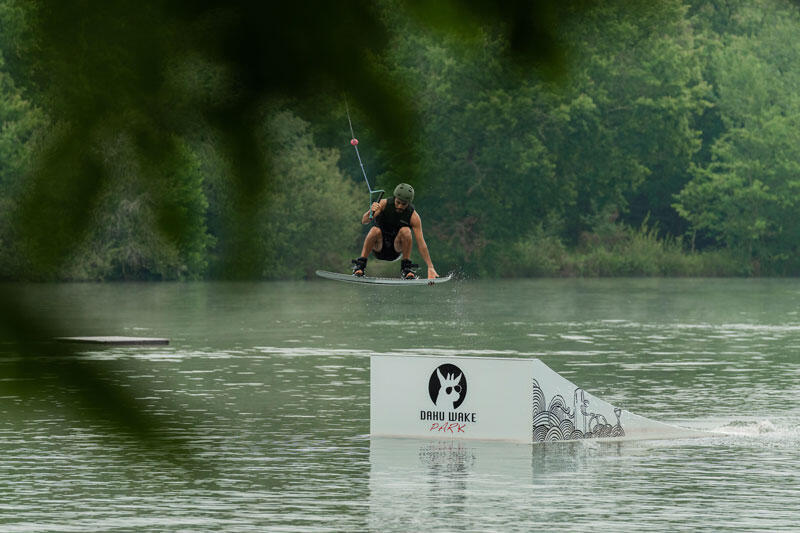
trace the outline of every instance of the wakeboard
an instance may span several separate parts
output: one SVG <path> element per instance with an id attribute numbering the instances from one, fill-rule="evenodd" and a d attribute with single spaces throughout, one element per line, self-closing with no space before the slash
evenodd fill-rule
<path id="1" fill-rule="evenodd" d="M 422 278 L 417 278 L 409 280 L 405 280 L 400 278 L 388 278 L 361 276 L 317 270 L 316 275 L 331 280 L 365 284 L 394 285 L 406 286 L 415 285 L 432 285 L 447 282 L 452 278 L 452 274 L 442 277 L 432 279 Z"/>

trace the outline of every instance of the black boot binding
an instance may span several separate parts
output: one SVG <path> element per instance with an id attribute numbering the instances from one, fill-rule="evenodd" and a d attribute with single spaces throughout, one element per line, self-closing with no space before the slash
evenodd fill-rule
<path id="1" fill-rule="evenodd" d="M 409 259 L 403 259 L 401 262 L 401 278 L 408 280 L 416 279 L 416 273 L 414 269 L 418 268 L 420 266 L 417 264 L 413 264 Z"/>
<path id="2" fill-rule="evenodd" d="M 353 270 L 353 275 L 359 277 L 363 277 L 365 274 L 367 262 L 367 257 L 360 257 L 351 261 L 353 264 L 352 268 Z"/>

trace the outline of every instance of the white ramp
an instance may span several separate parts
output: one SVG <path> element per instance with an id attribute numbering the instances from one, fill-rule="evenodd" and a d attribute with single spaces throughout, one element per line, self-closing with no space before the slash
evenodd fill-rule
<path id="1" fill-rule="evenodd" d="M 613 406 L 578 387 L 536 359 L 376 355 L 371 357 L 371 416 L 370 431 L 372 436 L 500 440 L 525 443 L 588 439 L 666 439 L 707 436 L 707 433 L 657 422 Z"/>

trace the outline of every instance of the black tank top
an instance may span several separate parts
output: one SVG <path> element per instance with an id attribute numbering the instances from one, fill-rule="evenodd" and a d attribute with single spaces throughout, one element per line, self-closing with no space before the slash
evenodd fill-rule
<path id="1" fill-rule="evenodd" d="M 385 206 L 381 213 L 375 219 L 375 225 L 380 228 L 382 232 L 389 234 L 397 234 L 402 227 L 410 227 L 410 219 L 415 209 L 413 204 L 409 204 L 403 211 L 397 211 L 394 204 L 394 197 L 389 197 Z"/>

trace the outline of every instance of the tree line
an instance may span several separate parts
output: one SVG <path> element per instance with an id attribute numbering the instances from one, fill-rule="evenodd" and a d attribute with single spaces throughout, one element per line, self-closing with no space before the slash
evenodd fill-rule
<path id="1" fill-rule="evenodd" d="M 659 275 L 799 275 L 800 216 L 797 211 L 800 158 L 800 44 L 796 43 L 800 14 L 795 3 L 777 0 L 664 0 L 646 8 L 633 1 L 598 5 L 577 3 L 534 13 L 536 20 L 553 20 L 531 45 L 539 54 L 520 54 L 521 35 L 502 13 L 476 11 L 442 25 L 423 3 L 395 0 L 357 4 L 372 19 L 346 19 L 340 28 L 354 32 L 375 20 L 384 31 L 366 35 L 341 57 L 326 48 L 345 39 L 331 21 L 317 29 L 319 40 L 305 49 L 304 36 L 281 34 L 276 22 L 264 23 L 303 54 L 313 54 L 311 83 L 294 82 L 285 60 L 272 58 L 271 69 L 286 68 L 283 90 L 255 91 L 261 80 L 247 61 L 272 53 L 261 47 L 230 50 L 229 40 L 204 39 L 226 13 L 169 12 L 168 3 L 146 2 L 135 20 L 89 35 L 109 45 L 89 50 L 73 63 L 63 56 L 76 53 L 72 34 L 61 35 L 54 21 L 65 16 L 53 5 L 2 0 L 0 14 L 0 280 L 216 279 L 247 276 L 265 279 L 309 278 L 315 269 L 344 270 L 358 253 L 364 230 L 358 222 L 369 200 L 352 146 L 344 107 L 347 98 L 365 166 L 374 187 L 390 190 L 401 180 L 413 183 L 430 251 L 440 273 L 453 269 L 477 276 Z M 346 92 L 323 73 L 338 60 L 349 84 Z M 86 16 L 103 23 L 121 18 L 112 5 Z M 130 41 L 115 40 L 132 26 Z M 169 22 L 150 30 L 153 19 Z"/>

